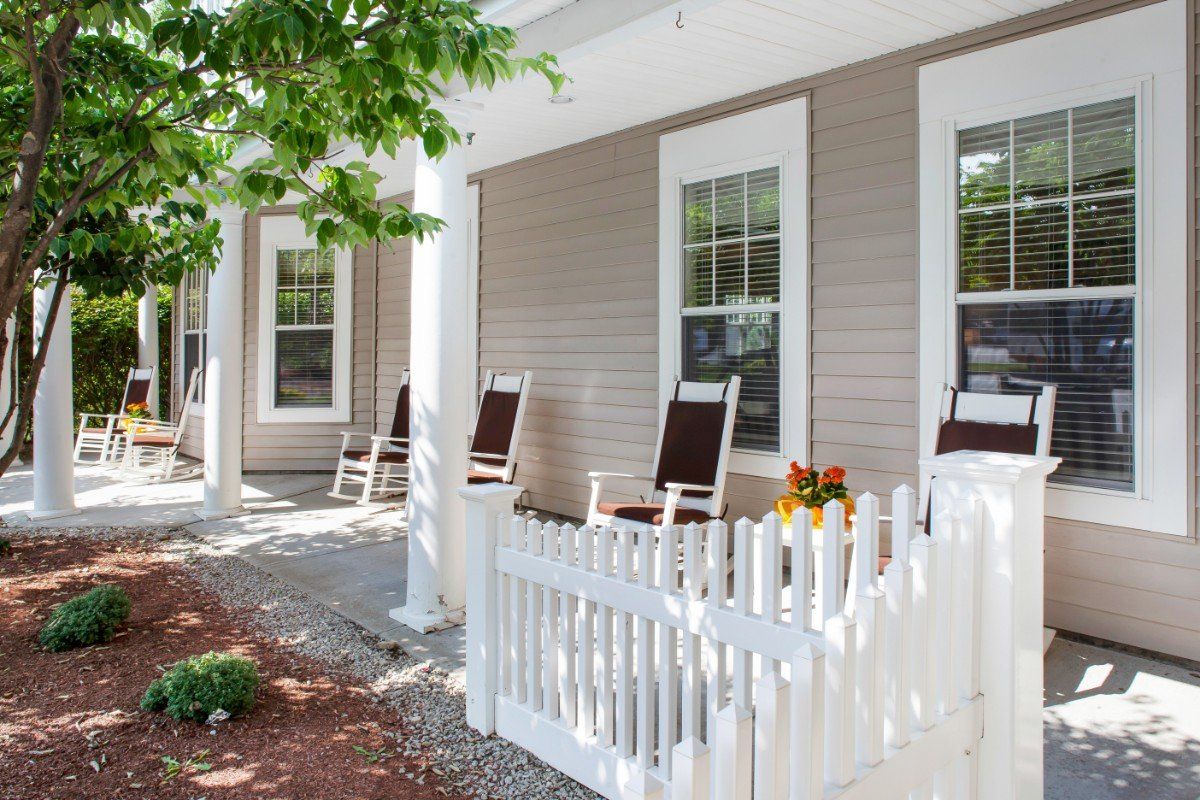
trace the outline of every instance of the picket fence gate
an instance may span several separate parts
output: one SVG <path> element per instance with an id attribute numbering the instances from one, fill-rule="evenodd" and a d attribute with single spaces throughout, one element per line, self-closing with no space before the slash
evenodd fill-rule
<path id="1" fill-rule="evenodd" d="M 814 535 L 808 511 L 797 512 L 788 530 L 778 517 L 651 529 L 595 528 L 537 522 L 511 513 L 521 487 L 475 486 L 459 491 L 467 501 L 467 714 L 473 728 L 509 739 L 606 797 L 735 800 L 901 799 L 916 800 L 1028 800 L 1041 797 L 1042 532 L 1044 483 L 1058 459 L 964 452 L 921 460 L 934 480 L 932 536 L 915 532 L 916 494 L 903 485 L 893 493 L 892 560 L 878 577 L 879 503 L 870 493 L 860 496 L 848 571 L 843 540 L 841 505 L 825 508 L 826 529 Z"/>

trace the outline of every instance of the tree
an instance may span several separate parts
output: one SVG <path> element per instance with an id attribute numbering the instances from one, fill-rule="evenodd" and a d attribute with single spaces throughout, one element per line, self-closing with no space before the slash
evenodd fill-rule
<path id="1" fill-rule="evenodd" d="M 249 0 L 217 13 L 191 7 L 192 0 L 164 0 L 149 10 L 136 0 L 0 0 L 0 266 L 0 320 L 11 316 L 27 283 L 57 275 L 81 284 L 89 293 L 140 292 L 145 282 L 176 284 L 183 272 L 210 263 L 220 230 L 204 213 L 207 205 L 231 201 L 251 213 L 292 193 L 299 198 L 298 213 L 322 246 L 354 246 L 381 239 L 436 233 L 440 221 L 391 202 L 376 202 L 377 175 L 366 162 L 335 163 L 342 142 L 358 142 L 368 157 L 380 150 L 392 156 L 404 140 L 417 139 L 432 157 L 459 141 L 459 135 L 433 104 L 454 80 L 487 87 L 530 71 L 546 76 L 556 92 L 564 79 L 551 56 L 512 58 L 516 35 L 509 29 L 481 23 L 470 4 L 453 0 Z M 40 370 L 36 356 L 16 414 L 25 417 Z M 248 143 L 258 145 L 258 155 L 235 170 L 233 155 Z M 0 474 L 15 456 L 15 448 L 0 458 Z"/>

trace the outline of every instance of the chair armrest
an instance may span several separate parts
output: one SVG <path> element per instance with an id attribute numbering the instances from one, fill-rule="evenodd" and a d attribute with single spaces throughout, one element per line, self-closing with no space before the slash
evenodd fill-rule
<path id="1" fill-rule="evenodd" d="M 507 454 L 487 453 L 469 451 L 467 455 L 470 458 L 481 459 L 479 458 L 498 459 L 503 459 L 507 460 Z"/>
<path id="2" fill-rule="evenodd" d="M 372 435 L 372 440 L 377 442 L 386 443 L 403 443 L 407 444 L 410 440 L 405 437 L 394 437 L 379 435 Z"/>
<path id="3" fill-rule="evenodd" d="M 363 437 L 374 438 L 376 434 L 364 431 L 341 431 L 340 434 L 346 438 L 355 437 Z"/>
<path id="4" fill-rule="evenodd" d="M 598 471 L 588 472 L 588 477 L 593 479 L 604 478 L 615 478 L 635 480 L 643 480 L 650 481 L 655 480 L 650 476 L 638 475 L 627 473 L 606 472 Z"/>
<path id="5" fill-rule="evenodd" d="M 670 492 L 676 492 L 681 493 L 685 491 L 692 491 L 715 492 L 717 487 L 710 485 L 703 485 L 679 483 L 672 482 L 665 484 L 665 488 Z"/>
<path id="6" fill-rule="evenodd" d="M 81 418 L 93 418 L 114 419 L 119 420 L 127 417 L 129 415 L 123 414 L 102 413 L 88 412 L 80 413 Z"/>

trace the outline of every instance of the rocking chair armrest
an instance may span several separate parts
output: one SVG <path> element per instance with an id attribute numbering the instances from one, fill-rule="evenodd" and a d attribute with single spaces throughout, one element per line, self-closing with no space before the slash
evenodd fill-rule
<path id="1" fill-rule="evenodd" d="M 588 472 L 588 477 L 592 479 L 599 479 L 616 478 L 634 480 L 652 481 L 654 478 L 650 476 L 630 474 L 631 473 L 624 473 L 597 471 Z"/>
<path id="2" fill-rule="evenodd" d="M 395 437 L 380 435 L 372 435 L 371 439 L 375 442 L 386 443 L 402 443 L 407 444 L 410 440 L 406 437 Z"/>
<path id="3" fill-rule="evenodd" d="M 489 453 L 470 451 L 467 454 L 468 458 L 479 459 L 483 458 L 492 459 L 503 459 L 507 460 L 507 454 Z"/>
<path id="4" fill-rule="evenodd" d="M 365 437 L 374 438 L 376 434 L 366 431 L 340 431 L 341 435 L 348 438 L 353 437 Z"/>
<path id="5" fill-rule="evenodd" d="M 125 431 L 127 436 L 132 437 L 138 434 L 151 432 L 156 433 L 177 433 L 180 429 L 177 424 L 154 420 L 143 420 L 137 422 L 137 427 L 142 427 L 151 428 L 152 430 Z"/>
<path id="6" fill-rule="evenodd" d="M 686 491 L 715 492 L 717 487 L 713 485 L 705 485 L 681 483 L 671 482 L 667 482 L 665 487 L 669 493 L 674 493 L 681 494 Z"/>

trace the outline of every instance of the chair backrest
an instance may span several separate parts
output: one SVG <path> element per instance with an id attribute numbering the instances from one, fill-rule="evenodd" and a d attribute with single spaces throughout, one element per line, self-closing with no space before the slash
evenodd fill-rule
<path id="1" fill-rule="evenodd" d="M 1029 395 L 963 392 L 943 383 L 932 455 L 938 455 L 961 450 L 974 450 L 1049 456 L 1057 388 L 1053 386 L 1044 386 L 1039 394 Z M 931 477 L 922 469 L 920 503 L 927 517 Z"/>
<path id="2" fill-rule="evenodd" d="M 184 401 L 178 424 L 175 431 L 174 440 L 175 446 L 181 442 L 191 413 L 191 408 L 196 395 L 202 370 L 200 367 L 194 367 L 189 378 L 187 390 L 184 397 Z"/>
<path id="3" fill-rule="evenodd" d="M 526 371 L 520 375 L 496 374 L 489 370 L 486 375 L 470 448 L 472 452 L 496 457 L 472 457 L 471 468 L 500 476 L 507 483 L 511 483 L 515 473 L 518 444 L 530 386 L 532 382 L 532 371 Z"/>
<path id="4" fill-rule="evenodd" d="M 715 517 L 723 515 L 723 493 L 740 390 L 740 376 L 734 376 L 726 383 L 711 383 L 676 381 L 662 413 L 653 469 L 655 495 L 664 492 L 667 483 L 684 483 L 715 486 L 714 492 L 687 492 L 680 498 L 680 505 L 700 509 Z"/>
<path id="5" fill-rule="evenodd" d="M 138 403 L 148 403 L 155 372 L 155 366 L 141 368 L 132 368 L 128 371 L 126 384 L 120 405 L 117 410 L 117 414 L 126 414 L 129 404 Z"/>
<path id="6" fill-rule="evenodd" d="M 390 429 L 389 436 L 406 440 L 410 438 L 410 393 L 409 388 L 410 370 L 406 367 L 402 373 L 400 386 L 398 392 L 395 411 Z"/>

